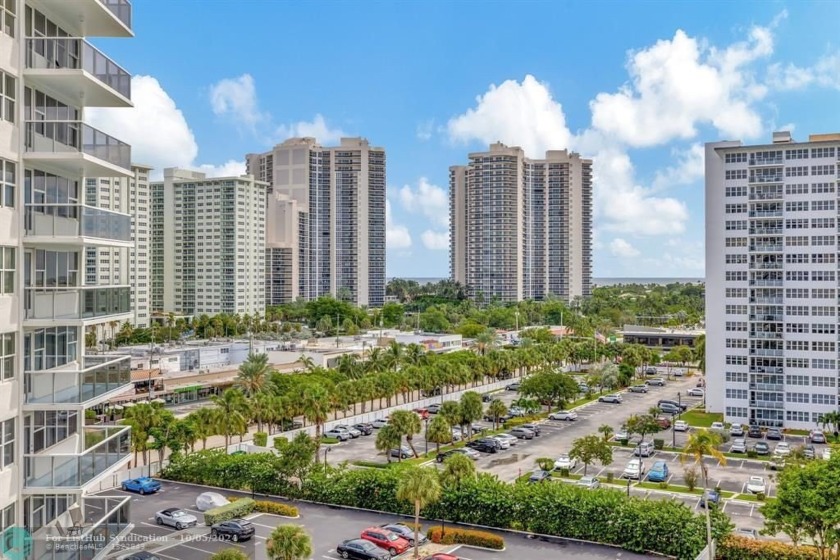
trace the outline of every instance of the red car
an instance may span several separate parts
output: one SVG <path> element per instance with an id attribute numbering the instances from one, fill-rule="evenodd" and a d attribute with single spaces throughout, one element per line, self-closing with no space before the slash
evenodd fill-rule
<path id="1" fill-rule="evenodd" d="M 408 540 L 389 530 L 378 527 L 371 527 L 362 531 L 360 537 L 373 543 L 381 548 L 386 550 L 393 556 L 403 553 L 410 548 L 410 544 Z"/>
<path id="2" fill-rule="evenodd" d="M 419 408 L 414 410 L 414 412 L 418 414 L 421 418 L 422 420 L 426 420 L 429 416 L 430 413 L 429 413 L 428 409 L 424 408 Z"/>
<path id="3" fill-rule="evenodd" d="M 422 560 L 460 560 L 460 558 L 454 555 L 449 554 L 445 553 L 437 553 L 426 557 Z"/>

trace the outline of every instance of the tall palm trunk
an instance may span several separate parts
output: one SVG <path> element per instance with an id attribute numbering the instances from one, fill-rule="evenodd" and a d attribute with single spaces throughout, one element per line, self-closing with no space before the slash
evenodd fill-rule
<path id="1" fill-rule="evenodd" d="M 715 558 L 714 554 L 712 538 L 710 512 L 710 506 L 707 493 L 708 491 L 708 470 L 704 463 L 701 463 L 702 467 L 704 488 L 703 493 L 703 497 L 705 501 L 705 508 L 706 532 L 708 551 L 709 549 L 708 558 L 713 559 Z"/>

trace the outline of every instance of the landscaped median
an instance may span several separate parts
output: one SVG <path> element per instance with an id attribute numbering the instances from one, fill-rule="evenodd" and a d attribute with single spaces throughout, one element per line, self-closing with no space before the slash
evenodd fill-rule
<path id="1" fill-rule="evenodd" d="M 504 540 L 501 536 L 485 531 L 466 529 L 455 527 L 446 528 L 442 526 L 435 526 L 427 529 L 426 535 L 433 543 L 449 545 L 454 544 L 459 544 L 495 550 L 504 550 Z"/>

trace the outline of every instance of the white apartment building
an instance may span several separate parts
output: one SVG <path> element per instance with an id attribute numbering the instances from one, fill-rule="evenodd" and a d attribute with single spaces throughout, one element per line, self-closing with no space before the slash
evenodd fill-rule
<path id="1" fill-rule="evenodd" d="M 246 155 L 248 172 L 271 185 L 268 201 L 266 252 L 266 304 L 276 305 L 302 298 L 308 300 L 327 294 L 361 305 L 381 308 L 385 297 L 385 225 L 386 161 L 384 149 L 370 146 L 364 138 L 342 138 L 338 147 L 320 147 L 314 138 L 292 138 L 276 146 L 268 153 Z"/>
<path id="2" fill-rule="evenodd" d="M 179 316 L 196 316 L 222 313 L 256 315 L 265 312 L 265 252 L 267 183 L 257 181 L 252 176 L 209 178 L 203 173 L 175 168 L 164 169 L 164 181 L 150 184 L 152 213 L 151 224 L 151 300 L 153 313 L 174 313 Z"/>
<path id="3" fill-rule="evenodd" d="M 706 365 L 708 410 L 724 413 L 726 421 L 800 429 L 814 429 L 823 413 L 837 410 L 838 378 L 837 180 L 840 134 L 811 135 L 808 142 L 794 142 L 789 132 L 776 132 L 770 144 L 744 146 L 739 141 L 708 143 L 705 156 L 706 206 Z"/>
<path id="4" fill-rule="evenodd" d="M 84 177 L 131 177 L 130 146 L 84 123 L 85 107 L 131 107 L 131 76 L 83 37 L 133 37 L 129 0 L 7 0 L 0 4 L 0 209 L 0 473 L 0 531 L 19 526 L 33 534 L 32 558 L 81 558 L 79 543 L 86 542 L 85 558 L 92 558 L 128 527 L 128 496 L 106 497 L 88 495 L 99 481 L 125 466 L 131 458 L 129 427 L 85 425 L 85 411 L 130 387 L 130 356 L 86 356 L 84 330 L 107 321 L 132 318 L 127 271 L 120 270 L 104 279 L 85 275 L 85 255 L 88 248 L 107 249 L 124 263 L 131 248 L 131 216 L 123 211 L 88 203 L 84 195 Z M 62 553 L 46 542 L 47 536 L 64 539 Z"/>
<path id="5" fill-rule="evenodd" d="M 128 260 L 120 260 L 120 251 L 101 247 L 89 247 L 86 253 L 86 282 L 93 283 L 100 281 L 113 282 L 115 278 L 121 278 L 128 274 L 131 297 L 131 309 L 133 316 L 128 322 L 137 327 L 148 327 L 150 323 L 150 225 L 151 213 L 149 179 L 149 174 L 152 168 L 148 166 L 133 164 L 131 168 L 133 173 L 131 177 L 88 178 L 85 183 L 85 203 L 89 205 L 129 214 L 131 218 L 131 238 L 134 245 L 128 249 Z M 99 333 L 98 341 L 105 337 L 105 333 Z"/>
<path id="6" fill-rule="evenodd" d="M 504 301 L 541 300 L 550 295 L 569 301 L 591 295 L 592 257 L 592 162 L 566 150 L 547 151 L 545 159 L 528 159 L 521 148 L 494 143 L 487 152 L 470 153 L 468 165 L 450 167 L 450 272 L 452 279 L 465 285 L 472 297 Z"/>

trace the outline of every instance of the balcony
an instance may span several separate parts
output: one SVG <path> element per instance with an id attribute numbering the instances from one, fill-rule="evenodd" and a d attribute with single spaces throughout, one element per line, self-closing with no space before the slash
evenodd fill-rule
<path id="1" fill-rule="evenodd" d="M 754 297 L 749 299 L 749 303 L 754 304 L 776 305 L 780 305 L 784 303 L 784 299 L 781 297 Z"/>
<path id="2" fill-rule="evenodd" d="M 81 498 L 81 504 L 73 506 L 61 514 L 48 525 L 36 531 L 33 535 L 33 557 L 42 560 L 90 560 L 103 557 L 105 553 L 119 543 L 121 537 L 129 532 L 132 526 L 129 520 L 130 496 L 88 496 Z"/>
<path id="3" fill-rule="evenodd" d="M 112 472 L 130 459 L 130 426 L 100 428 L 87 426 L 81 434 L 72 436 L 67 440 L 75 440 L 77 452 L 61 452 L 51 453 L 50 449 L 62 447 L 63 442 L 37 454 L 24 453 L 24 480 L 26 489 L 44 489 L 48 488 L 59 489 L 82 488 L 98 477 Z"/>
<path id="4" fill-rule="evenodd" d="M 783 314 L 762 314 L 760 315 L 749 315 L 749 320 L 752 321 L 775 322 L 783 322 Z"/>
<path id="5" fill-rule="evenodd" d="M 752 348 L 748 351 L 751 356 L 774 357 L 781 357 L 784 355 L 784 351 L 780 349 L 753 348 Z"/>
<path id="6" fill-rule="evenodd" d="M 749 246 L 749 251 L 760 252 L 783 252 L 783 244 L 756 244 Z"/>
<path id="7" fill-rule="evenodd" d="M 750 383 L 748 387 L 752 390 L 756 390 L 768 392 L 784 392 L 784 385 L 782 384 L 753 383 Z"/>
<path id="8" fill-rule="evenodd" d="M 783 270 L 783 262 L 750 262 L 749 265 L 749 270 Z"/>
<path id="9" fill-rule="evenodd" d="M 748 178 L 749 183 L 757 184 L 772 183 L 779 183 L 783 182 L 783 177 L 781 173 L 776 174 L 772 174 L 750 175 L 749 180 Z"/>
<path id="10" fill-rule="evenodd" d="M 32 83 L 48 91 L 60 92 L 62 97 L 72 105 L 79 107 L 131 107 L 131 75 L 82 38 L 63 38 L 28 38 L 26 44 L 26 69 L 24 75 L 28 83 Z"/>
<path id="11" fill-rule="evenodd" d="M 77 287 L 28 287 L 25 292 L 25 320 L 30 327 L 51 326 L 55 320 L 84 322 L 89 320 L 107 318 L 131 313 L 130 286 L 79 286 Z"/>
<path id="12" fill-rule="evenodd" d="M 749 212 L 749 218 L 768 218 L 783 217 L 783 210 L 766 210 L 764 211 L 753 211 Z"/>
<path id="13" fill-rule="evenodd" d="M 27 204 L 25 216 L 25 242 L 34 244 L 63 245 L 79 246 L 80 245 L 133 247 L 130 215 L 81 204 Z"/>
<path id="14" fill-rule="evenodd" d="M 759 408 L 780 410 L 784 410 L 784 403 L 779 401 L 770 401 L 754 400 L 749 401 L 749 406 L 753 408 Z"/>
<path id="15" fill-rule="evenodd" d="M 24 371 L 25 405 L 77 405 L 87 408 L 105 400 L 114 393 L 131 386 L 130 356 L 85 356 L 81 369 L 77 365 L 72 369 L 58 369 L 31 371 Z"/>
<path id="16" fill-rule="evenodd" d="M 783 227 L 755 227 L 749 229 L 749 235 L 781 235 L 785 232 Z"/>
<path id="17" fill-rule="evenodd" d="M 749 283 L 750 286 L 759 287 L 780 287 L 784 285 L 784 281 L 781 279 L 760 279 L 758 280 L 750 280 Z"/>
<path id="18" fill-rule="evenodd" d="M 759 166 L 774 165 L 776 166 L 783 165 L 784 161 L 782 155 L 772 157 L 753 157 L 749 159 L 749 166 Z"/>
<path id="19" fill-rule="evenodd" d="M 68 177 L 131 177 L 131 153 L 130 146 L 80 121 L 31 121 L 26 123 L 25 158 L 27 162 L 37 164 L 46 170 Z"/>
<path id="20" fill-rule="evenodd" d="M 75 33 L 80 36 L 113 37 L 133 37 L 132 26 L 132 8 L 130 0 L 40 0 L 40 4 L 46 13 L 57 16 L 61 20 L 67 31 Z"/>
<path id="21" fill-rule="evenodd" d="M 761 331 L 752 331 L 748 334 L 750 338 L 772 340 L 779 340 L 783 339 L 783 332 Z"/>

